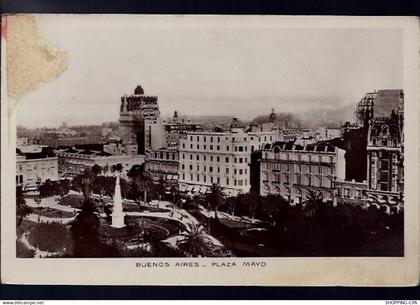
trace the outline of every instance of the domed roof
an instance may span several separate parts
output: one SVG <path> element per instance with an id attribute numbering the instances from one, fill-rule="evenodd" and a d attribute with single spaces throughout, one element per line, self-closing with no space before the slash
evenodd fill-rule
<path id="1" fill-rule="evenodd" d="M 134 93 L 136 95 L 143 95 L 144 93 L 144 91 L 142 87 L 140 86 L 142 85 L 139 85 L 135 88 Z"/>

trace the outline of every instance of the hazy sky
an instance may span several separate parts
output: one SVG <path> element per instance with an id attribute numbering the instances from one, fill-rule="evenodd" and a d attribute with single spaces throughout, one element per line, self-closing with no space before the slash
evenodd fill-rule
<path id="1" fill-rule="evenodd" d="M 121 95 L 132 93 L 137 84 L 141 84 L 146 94 L 158 96 L 162 115 L 171 115 L 176 108 L 180 114 L 197 115 L 234 115 L 249 120 L 259 114 L 267 113 L 274 107 L 277 112 L 290 112 L 306 110 L 312 107 L 333 107 L 357 103 L 366 92 L 376 89 L 393 89 L 402 88 L 402 31 L 397 28 L 288 28 L 264 24 L 264 19 L 254 18 L 244 26 L 237 22 L 189 22 L 187 17 L 164 17 L 165 23 L 157 23 L 159 16 L 149 22 L 134 17 L 126 18 L 106 16 L 64 17 L 43 16 L 38 18 L 40 31 L 47 42 L 52 46 L 67 51 L 69 58 L 67 70 L 55 80 L 43 85 L 22 99 L 17 110 L 18 124 L 30 127 L 40 126 L 58 126 L 64 121 L 70 124 L 97 124 L 106 121 L 117 121 Z"/>

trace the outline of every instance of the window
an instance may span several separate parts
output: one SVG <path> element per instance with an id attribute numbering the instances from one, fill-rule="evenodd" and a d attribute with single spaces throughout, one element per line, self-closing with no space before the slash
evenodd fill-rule
<path id="1" fill-rule="evenodd" d="M 226 168 L 226 174 L 229 174 L 229 168 Z"/>
<path id="2" fill-rule="evenodd" d="M 245 161 L 243 162 L 247 163 L 247 157 L 245 157 Z"/>
<path id="3" fill-rule="evenodd" d="M 229 157 L 226 157 L 226 163 L 229 163 Z"/>
<path id="4" fill-rule="evenodd" d="M 245 168 L 244 173 L 247 174 L 247 168 Z"/>
<path id="5" fill-rule="evenodd" d="M 300 172 L 302 171 L 301 166 L 302 165 L 297 165 L 297 171 Z M 299 156 L 300 156 L 300 155 L 299 154 Z"/>
<path id="6" fill-rule="evenodd" d="M 333 163 L 333 156 L 329 156 L 329 163 Z"/>
<path id="7" fill-rule="evenodd" d="M 190 141 L 193 141 L 193 137 L 191 135 L 190 137 Z"/>
<path id="8" fill-rule="evenodd" d="M 307 172 L 310 173 L 311 173 L 311 166 L 307 166 Z"/>
<path id="9" fill-rule="evenodd" d="M 193 160 L 193 156 L 194 155 L 190 154 L 190 160 Z"/>
<path id="10" fill-rule="evenodd" d="M 251 148 L 251 152 L 254 152 L 254 145 L 252 145 Z"/>
<path id="11" fill-rule="evenodd" d="M 192 164 L 191 166 L 190 164 L 189 169 L 192 170 L 193 168 Z"/>
<path id="12" fill-rule="evenodd" d="M 196 158 L 197 161 L 199 161 L 199 155 L 197 155 Z"/>
<path id="13" fill-rule="evenodd" d="M 199 171 L 199 165 L 197 165 L 196 169 L 197 167 L 197 171 Z"/>
<path id="14" fill-rule="evenodd" d="M 217 172 L 220 173 L 220 167 L 217 167 Z"/>
<path id="15" fill-rule="evenodd" d="M 220 137 L 217 137 L 217 142 L 220 142 Z"/>
<path id="16" fill-rule="evenodd" d="M 190 180 L 193 181 L 193 174 L 190 174 Z"/>
<path id="17" fill-rule="evenodd" d="M 239 151 L 238 150 L 238 147 L 237 146 L 233 147 L 235 148 L 235 152 Z"/>
<path id="18" fill-rule="evenodd" d="M 295 176 L 296 180 L 296 184 L 301 185 L 301 175 L 300 174 L 296 174 Z"/>
<path id="19" fill-rule="evenodd" d="M 268 141 L 267 140 L 265 135 L 264 138 L 264 142 Z"/>
<path id="20" fill-rule="evenodd" d="M 235 165 L 237 162 L 237 158 L 235 156 L 234 161 Z"/>
<path id="21" fill-rule="evenodd" d="M 185 180 L 185 173 L 182 173 L 182 179 Z"/>
<path id="22" fill-rule="evenodd" d="M 229 178 L 226 178 L 226 185 L 229 185 Z"/>
<path id="23" fill-rule="evenodd" d="M 243 159 L 241 158 L 239 158 L 239 163 L 242 163 Z"/>
<path id="24" fill-rule="evenodd" d="M 198 183 L 200 181 L 199 174 L 197 174 L 196 176 Z"/>
<path id="25" fill-rule="evenodd" d="M 213 150 L 213 145 L 210 145 L 210 150 Z"/>
<path id="26" fill-rule="evenodd" d="M 239 174 L 242 175 L 243 174 L 243 170 L 241 169 L 239 169 Z"/>
<path id="27" fill-rule="evenodd" d="M 204 161 L 206 161 L 206 155 L 203 156 Z"/>
<path id="28" fill-rule="evenodd" d="M 199 141 L 199 136 L 197 136 L 197 141 Z"/>
<path id="29" fill-rule="evenodd" d="M 193 149 L 193 144 L 190 144 L 190 149 Z"/>
<path id="30" fill-rule="evenodd" d="M 285 170 L 288 171 L 289 171 L 289 164 L 285 164 Z"/>
<path id="31" fill-rule="evenodd" d="M 220 145 L 217 145 L 216 149 L 219 151 L 220 149 Z"/>
<path id="32" fill-rule="evenodd" d="M 228 147 L 227 145 L 226 150 L 229 151 L 229 146 Z"/>
<path id="33" fill-rule="evenodd" d="M 204 144 L 204 150 L 208 149 L 207 148 L 206 144 L 205 146 Z"/>
<path id="34" fill-rule="evenodd" d="M 221 178 L 217 177 L 217 184 L 220 184 L 220 179 Z"/>
<path id="35" fill-rule="evenodd" d="M 247 185 L 247 179 L 244 180 L 244 185 Z"/>
<path id="36" fill-rule="evenodd" d="M 319 161 L 321 164 L 322 160 L 322 156 L 319 156 Z"/>
<path id="37" fill-rule="evenodd" d="M 182 143 L 182 148 L 186 149 L 185 148 L 185 143 Z"/>
<path id="38" fill-rule="evenodd" d="M 234 184 L 236 187 L 237 183 L 237 180 L 235 178 L 234 180 Z"/>
<path id="39" fill-rule="evenodd" d="M 289 183 L 289 176 L 290 175 L 286 174 L 284 176 L 284 181 L 285 183 Z"/>
<path id="40" fill-rule="evenodd" d="M 206 175 L 203 175 L 203 181 L 206 182 Z"/>
<path id="41" fill-rule="evenodd" d="M 310 177 L 308 177 L 308 186 L 311 186 L 312 184 L 312 178 Z"/>
<path id="42" fill-rule="evenodd" d="M 218 155 L 216 158 L 217 163 L 218 162 L 220 162 L 220 157 Z"/>
<path id="43" fill-rule="evenodd" d="M 213 156 L 210 156 L 210 161 L 213 162 Z"/>
<path id="44" fill-rule="evenodd" d="M 243 152 L 243 146 L 239 146 L 239 152 Z"/>
<path id="45" fill-rule="evenodd" d="M 184 171 L 185 168 L 185 165 L 183 164 L 182 163 L 181 167 Z"/>
<path id="46" fill-rule="evenodd" d="M 210 177 L 210 182 L 213 183 L 213 177 Z"/>
<path id="47" fill-rule="evenodd" d="M 210 142 L 213 142 L 213 137 L 211 137 L 210 140 Z"/>
<path id="48" fill-rule="evenodd" d="M 200 146 L 198 144 L 196 145 L 197 149 L 200 149 Z"/>
<path id="49" fill-rule="evenodd" d="M 323 173 L 322 167 L 318 167 L 318 173 L 321 174 Z"/>
<path id="50" fill-rule="evenodd" d="M 204 172 L 206 172 L 206 166 L 204 164 Z"/>
<path id="51" fill-rule="evenodd" d="M 213 172 L 213 167 L 209 167 L 209 171 L 212 172 Z"/>
<path id="52" fill-rule="evenodd" d="M 204 142 L 206 142 L 206 136 L 204 136 Z"/>
<path id="53" fill-rule="evenodd" d="M 235 176 L 237 173 L 237 169 L 235 167 L 234 172 Z"/>

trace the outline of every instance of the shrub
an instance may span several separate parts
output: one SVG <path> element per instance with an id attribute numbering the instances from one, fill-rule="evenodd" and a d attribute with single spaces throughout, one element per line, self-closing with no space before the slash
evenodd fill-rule
<path id="1" fill-rule="evenodd" d="M 64 252 L 65 248 L 68 250 L 71 246 L 71 240 L 70 233 L 64 224 L 54 222 L 49 223 L 40 223 L 36 225 L 29 235 L 29 241 L 33 246 L 38 248 L 43 251 L 54 252 Z"/>
<path id="2" fill-rule="evenodd" d="M 22 242 L 18 240 L 16 240 L 16 257 L 21 258 L 34 258 L 35 252 L 34 250 L 29 248 Z"/>
<path id="3" fill-rule="evenodd" d="M 74 208 L 81 208 L 82 204 L 83 197 L 80 195 L 74 194 L 70 194 L 66 196 L 65 196 L 60 200 L 59 204 L 67 206 L 70 206 Z"/>

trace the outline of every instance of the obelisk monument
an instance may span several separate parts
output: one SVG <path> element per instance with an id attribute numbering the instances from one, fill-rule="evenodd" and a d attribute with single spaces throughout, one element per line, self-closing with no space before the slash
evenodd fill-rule
<path id="1" fill-rule="evenodd" d="M 125 226 L 124 216 L 125 218 L 125 216 L 123 212 L 122 201 L 121 191 L 120 184 L 120 179 L 119 175 L 117 175 L 116 180 L 115 190 L 113 200 L 112 226 L 111 224 L 111 226 L 117 228 L 121 228 Z"/>

